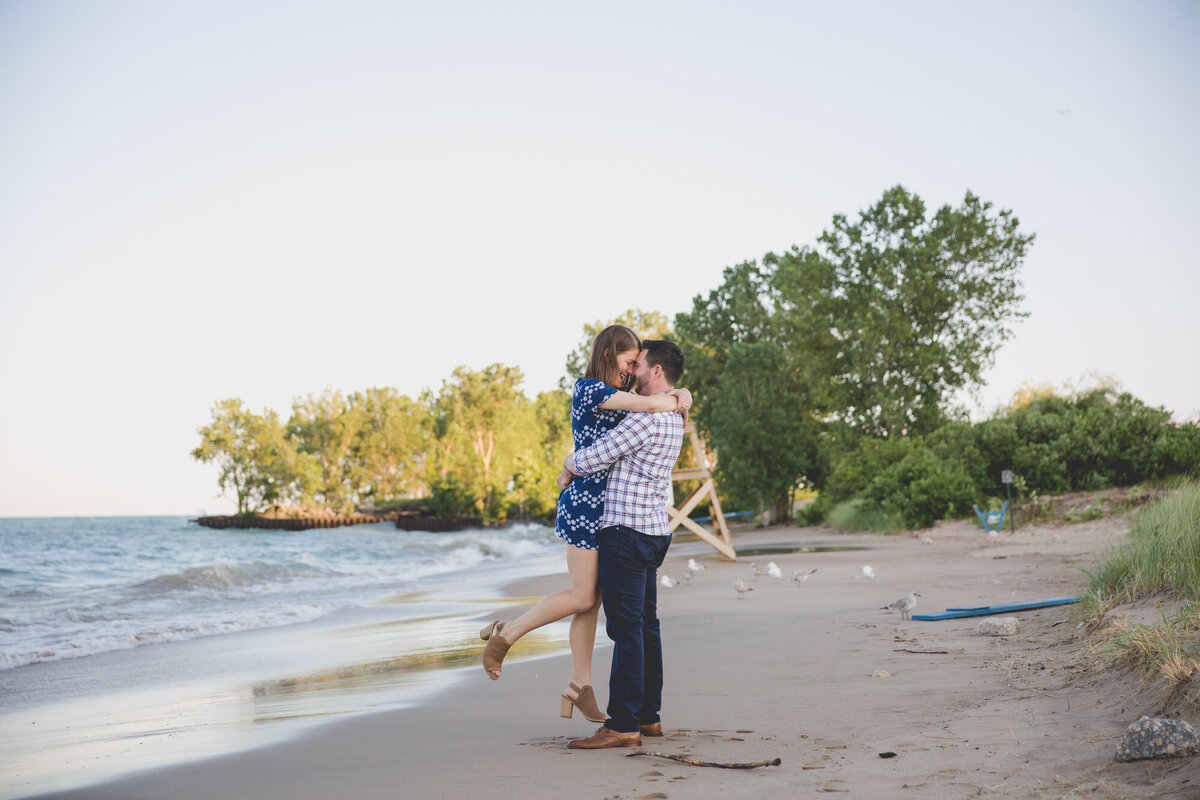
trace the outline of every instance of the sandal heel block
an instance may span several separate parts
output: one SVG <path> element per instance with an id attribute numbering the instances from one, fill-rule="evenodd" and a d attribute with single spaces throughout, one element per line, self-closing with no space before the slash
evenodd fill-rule
<path id="1" fill-rule="evenodd" d="M 578 686 L 572 682 L 569 687 L 576 692 L 577 696 L 574 700 L 564 693 L 561 695 L 562 701 L 562 716 L 570 718 L 571 714 L 568 706 L 578 708 L 583 716 L 591 722 L 602 723 L 607 719 L 606 714 L 598 708 L 592 685 Z"/>
<path id="2" fill-rule="evenodd" d="M 560 716 L 563 718 L 572 718 L 575 705 L 573 701 L 565 694 L 560 696 Z"/>

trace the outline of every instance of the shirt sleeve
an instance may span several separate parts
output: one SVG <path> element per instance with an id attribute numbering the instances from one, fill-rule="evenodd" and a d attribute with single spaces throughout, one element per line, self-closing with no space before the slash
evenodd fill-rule
<path id="1" fill-rule="evenodd" d="M 581 378 L 576 381 L 572 399 L 573 410 L 576 414 L 593 413 L 598 410 L 603 403 L 619 390 L 597 379 Z"/>
<path id="2" fill-rule="evenodd" d="M 645 446 L 650 441 L 653 424 L 649 413 L 631 413 L 611 431 L 590 446 L 577 450 L 573 455 L 574 473 L 582 475 L 589 475 L 606 469 L 620 459 L 633 453 Z"/>

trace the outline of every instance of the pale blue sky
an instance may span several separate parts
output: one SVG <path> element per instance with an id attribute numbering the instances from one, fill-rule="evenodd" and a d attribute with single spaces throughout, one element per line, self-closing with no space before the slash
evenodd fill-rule
<path id="1" fill-rule="evenodd" d="M 553 386 L 584 324 L 637 306 L 673 315 L 719 284 L 722 267 L 814 239 L 835 212 L 854 213 L 900 182 L 934 206 L 959 201 L 967 188 L 1016 214 L 1038 237 L 1023 271 L 1029 318 L 1001 353 L 978 402 L 990 410 L 1027 381 L 1061 384 L 1094 372 L 1110 376 L 1143 399 L 1187 416 L 1200 411 L 1200 272 L 1192 235 L 1198 217 L 1196 131 L 1200 129 L 1200 4 L 1181 2 L 520 3 L 0 2 L 0 516 L 226 512 L 233 504 L 216 496 L 215 470 L 188 457 L 214 401 L 231 395 L 287 415 L 292 397 L 322 390 L 393 386 L 412 395 L 441 383 L 456 365 L 518 364 L 531 394 Z"/>

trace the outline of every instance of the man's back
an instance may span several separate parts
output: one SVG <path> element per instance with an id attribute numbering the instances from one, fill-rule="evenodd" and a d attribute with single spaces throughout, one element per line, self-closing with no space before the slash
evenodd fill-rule
<path id="1" fill-rule="evenodd" d="M 573 462 L 584 475 L 605 464 L 611 464 L 607 483 L 601 527 L 623 525 L 649 535 L 664 536 L 669 534 L 666 506 L 673 500 L 671 475 L 682 445 L 684 423 L 681 415 L 673 413 L 630 413 L 617 427 L 593 445 L 576 452 Z"/>

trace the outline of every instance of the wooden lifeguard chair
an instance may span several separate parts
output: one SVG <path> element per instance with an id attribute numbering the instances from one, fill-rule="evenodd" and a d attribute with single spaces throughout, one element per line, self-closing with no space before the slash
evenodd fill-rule
<path id="1" fill-rule="evenodd" d="M 669 529 L 674 532 L 681 525 L 708 543 L 728 559 L 736 561 L 737 557 L 721 507 L 712 472 L 712 465 L 698 435 L 695 424 L 690 422 L 685 426 L 684 433 L 689 437 L 697 466 L 690 468 L 677 468 L 672 471 L 672 483 L 688 480 L 702 479 L 701 484 L 678 509 L 668 505 Z M 709 502 L 716 535 L 689 518 L 690 513 L 706 496 Z"/>

